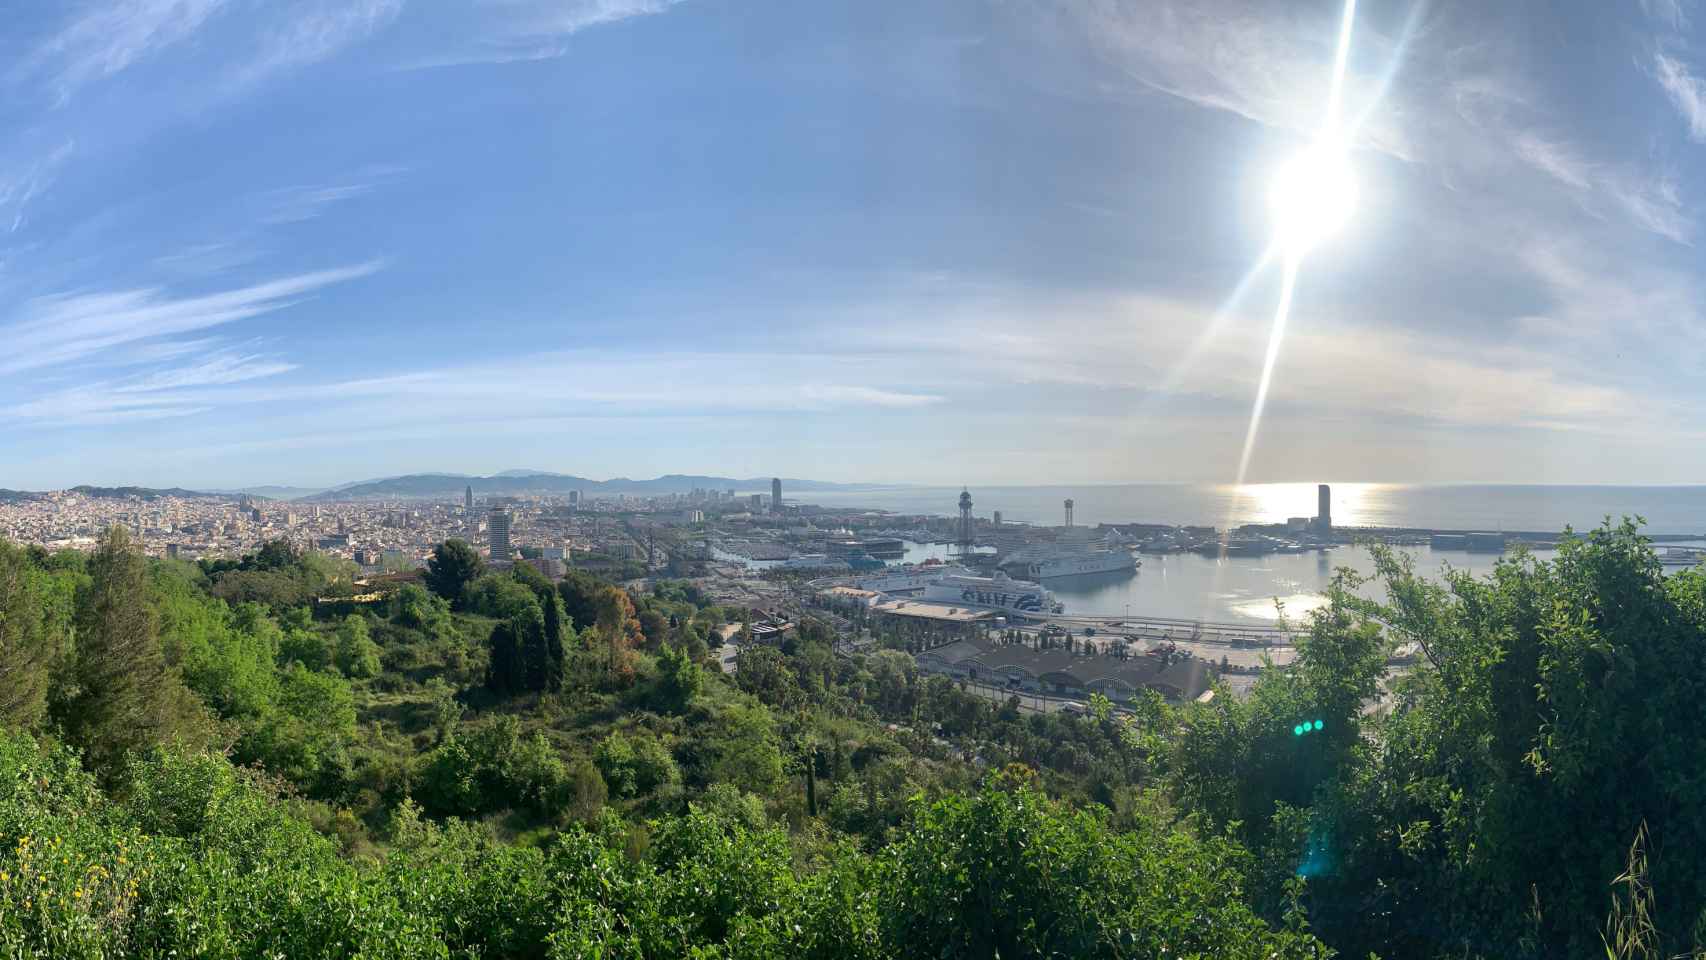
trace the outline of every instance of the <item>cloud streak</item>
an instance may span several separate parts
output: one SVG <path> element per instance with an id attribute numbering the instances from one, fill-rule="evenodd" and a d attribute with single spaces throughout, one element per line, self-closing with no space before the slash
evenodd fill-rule
<path id="1" fill-rule="evenodd" d="M 236 70 L 235 81 L 239 86 L 255 82 L 275 72 L 325 60 L 352 45 L 361 42 L 389 26 L 404 8 L 403 0 L 323 0 L 292 8 L 286 20 L 262 34 L 258 51 Z"/>
<path id="2" fill-rule="evenodd" d="M 207 329 L 279 310 L 328 286 L 367 276 L 381 268 L 382 262 L 374 261 L 357 265 L 296 275 L 219 293 L 187 297 L 172 297 L 155 288 L 103 293 L 68 294 L 38 298 L 25 308 L 23 318 L 0 327 L 0 339 L 9 345 L 8 355 L 0 361 L 0 373 L 14 374 L 83 359 L 123 345 Z"/>
<path id="3" fill-rule="evenodd" d="M 1686 64 L 1674 57 L 1659 52 L 1654 58 L 1654 73 L 1655 77 L 1686 124 L 1691 138 L 1697 142 L 1706 142 L 1706 81 L 1693 74 Z"/>
<path id="4" fill-rule="evenodd" d="M 226 0 L 121 0 L 90 8 L 44 42 L 14 70 L 14 76 L 43 77 L 57 102 L 64 103 L 83 87 L 116 74 L 172 46 L 184 42 L 225 6 Z"/>
<path id="5" fill-rule="evenodd" d="M 499 64 L 552 59 L 566 54 L 571 37 L 587 29 L 635 18 L 665 13 L 685 0 L 512 0 L 481 4 L 483 18 L 471 42 L 409 62 L 410 69 L 479 64 Z"/>

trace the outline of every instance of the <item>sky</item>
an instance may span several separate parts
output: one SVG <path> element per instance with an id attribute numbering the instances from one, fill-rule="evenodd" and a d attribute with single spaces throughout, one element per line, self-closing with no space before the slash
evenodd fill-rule
<path id="1" fill-rule="evenodd" d="M 1319 132 L 1341 8 L 1336 0 L 813 0 L 20 0 L 0 37 L 0 487 L 325 485 L 417 471 L 555 470 L 599 478 L 678 472 L 854 481 L 997 484 L 1233 479 L 1266 349 L 1280 271 L 1254 268 L 1269 244 L 1272 172 Z M 1675 483 L 1706 481 L 1706 259 L 1700 250 L 1706 179 L 1706 4 L 1693 0 L 1364 0 L 1357 8 L 1343 95 L 1359 204 L 1352 219 L 1304 260 L 1247 479 Z"/>

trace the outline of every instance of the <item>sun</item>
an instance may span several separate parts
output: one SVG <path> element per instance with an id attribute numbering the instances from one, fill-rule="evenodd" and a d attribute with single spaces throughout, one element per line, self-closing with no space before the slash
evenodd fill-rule
<path id="1" fill-rule="evenodd" d="M 1287 259 L 1294 263 L 1342 228 L 1355 212 L 1357 191 L 1355 179 L 1342 144 L 1333 139 L 1323 139 L 1308 147 L 1281 166 L 1272 180 L 1269 200 L 1274 229 L 1274 240 Z"/>

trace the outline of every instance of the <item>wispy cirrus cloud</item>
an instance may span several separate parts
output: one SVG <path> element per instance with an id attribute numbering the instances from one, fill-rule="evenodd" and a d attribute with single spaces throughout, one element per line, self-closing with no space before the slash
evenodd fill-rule
<path id="1" fill-rule="evenodd" d="M 82 87 L 120 72 L 192 37 L 203 25 L 226 5 L 226 0 L 119 0 L 87 7 L 16 66 L 12 72 L 13 79 L 40 79 L 60 104 L 68 100 Z"/>
<path id="2" fill-rule="evenodd" d="M 26 224 L 26 207 L 52 184 L 59 169 L 74 152 L 74 142 L 67 141 L 47 154 L 25 165 L 18 171 L 10 175 L 0 174 L 0 229 L 8 233 L 16 233 Z"/>
<path id="3" fill-rule="evenodd" d="M 257 52 L 236 69 L 235 83 L 241 86 L 281 70 L 322 61 L 386 28 L 395 20 L 404 7 L 404 0 L 321 0 L 294 5 L 284 11 L 284 17 L 261 35 Z"/>
<path id="4" fill-rule="evenodd" d="M 1644 172 L 1631 166 L 1597 163 L 1587 160 L 1566 140 L 1550 138 L 1533 130 L 1517 129 L 1510 132 L 1509 144 L 1513 153 L 1523 163 L 1576 192 L 1584 201 L 1601 201 L 1597 206 L 1592 202 L 1584 203 L 1591 211 L 1607 206 L 1638 228 L 1683 245 L 1690 245 L 1696 226 L 1694 220 L 1684 208 L 1683 199 L 1675 177 L 1664 171 L 1652 170 Z"/>
<path id="5" fill-rule="evenodd" d="M 409 62 L 406 66 L 411 69 L 485 63 L 506 63 L 549 59 L 564 55 L 570 38 L 584 30 L 637 17 L 664 13 L 685 0 L 486 0 L 478 5 L 479 23 L 468 40 L 453 47 Z"/>
<path id="6" fill-rule="evenodd" d="M 1698 142 L 1706 142 L 1706 81 L 1692 72 L 1688 65 L 1678 58 L 1662 53 L 1654 55 L 1654 76 L 1686 123 L 1691 138 Z"/>
<path id="7" fill-rule="evenodd" d="M 1686 13 L 1684 0 L 1639 0 L 1641 8 L 1646 15 L 1674 29 L 1681 29 L 1687 26 L 1689 21 Z"/>
<path id="8" fill-rule="evenodd" d="M 261 354 L 222 349 L 188 364 L 166 367 L 133 376 L 96 381 L 46 392 L 0 410 L 17 422 L 51 426 L 87 426 L 191 416 L 226 405 L 229 398 L 217 388 L 273 377 L 296 369 L 295 365 Z"/>
<path id="9" fill-rule="evenodd" d="M 283 309 L 299 299 L 331 285 L 367 276 L 381 268 L 382 262 L 373 262 L 297 275 L 217 293 L 176 298 L 157 288 L 98 293 L 67 294 L 38 298 L 25 306 L 20 319 L 0 326 L 0 340 L 8 344 L 9 354 L 0 361 L 0 373 L 16 373 L 80 360 L 120 346 L 203 330 Z"/>
<path id="10" fill-rule="evenodd" d="M 317 218 L 337 204 L 364 196 L 407 171 L 404 167 L 393 165 L 368 165 L 330 183 L 293 186 L 266 191 L 259 197 L 262 208 L 260 219 L 263 224 L 272 225 L 296 223 Z"/>
<path id="11" fill-rule="evenodd" d="M 644 355 L 604 350 L 586 350 L 551 354 L 503 363 L 431 369 L 329 384 L 320 390 L 325 397 L 378 400 L 389 407 L 431 397 L 455 397 L 459 409 L 497 413 L 524 403 L 555 405 L 594 405 L 611 412 L 655 414 L 706 410 L 821 410 L 868 407 L 896 409 L 927 406 L 944 401 L 944 396 L 911 387 L 905 373 L 885 372 L 883 365 L 868 358 L 806 353 L 786 355 L 759 351 L 648 353 Z M 707 382 L 701 372 L 718 369 L 718 376 Z"/>

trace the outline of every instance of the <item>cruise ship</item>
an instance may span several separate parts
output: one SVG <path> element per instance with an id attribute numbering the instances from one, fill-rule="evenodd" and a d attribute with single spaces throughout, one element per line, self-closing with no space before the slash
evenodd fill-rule
<path id="1" fill-rule="evenodd" d="M 1129 549 L 1121 548 L 1093 550 L 1068 548 L 1029 547 L 1015 552 L 1003 561 L 1002 567 L 1017 575 L 1040 579 L 1088 574 L 1136 571 L 1141 564 Z"/>
<path id="2" fill-rule="evenodd" d="M 992 578 L 964 575 L 946 575 L 925 586 L 922 600 L 966 606 L 986 607 L 1026 614 L 1040 614 L 1059 613 L 1063 608 L 1052 593 L 1035 583 L 1014 579 L 999 571 Z"/>
<path id="3" fill-rule="evenodd" d="M 1058 577 L 1116 572 L 1133 572 L 1141 565 L 1139 560 L 1114 532 L 1103 537 L 1093 539 L 1075 538 L 1024 546 L 1001 558 L 1000 566 L 1014 575 L 1038 580 Z"/>
<path id="4" fill-rule="evenodd" d="M 892 567 L 880 574 L 859 579 L 856 584 L 860 588 L 887 594 L 906 593 L 923 590 L 932 584 L 950 576 L 970 577 L 971 571 L 959 565 L 928 561 L 921 564 L 899 567 Z"/>

